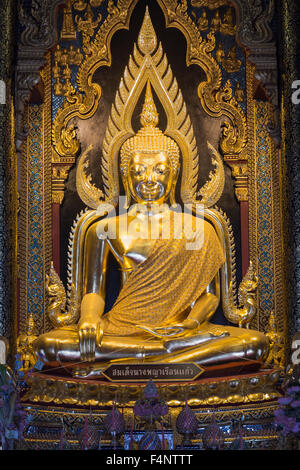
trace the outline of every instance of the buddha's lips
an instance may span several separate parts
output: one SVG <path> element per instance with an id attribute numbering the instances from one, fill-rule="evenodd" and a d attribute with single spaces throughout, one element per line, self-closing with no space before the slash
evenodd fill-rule
<path id="1" fill-rule="evenodd" d="M 154 199 L 162 197 L 162 196 L 164 192 L 164 186 L 159 183 L 154 183 L 156 184 L 149 187 L 144 183 L 140 183 L 137 188 L 137 192 L 144 198 L 149 199 Z"/>

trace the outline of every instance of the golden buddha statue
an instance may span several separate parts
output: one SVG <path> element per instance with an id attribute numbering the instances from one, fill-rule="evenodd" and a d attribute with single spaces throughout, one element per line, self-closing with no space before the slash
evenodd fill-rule
<path id="1" fill-rule="evenodd" d="M 199 19 L 197 24 L 201 32 L 202 31 L 207 31 L 208 29 L 208 21 L 207 14 L 206 10 L 203 10 L 202 14 Z"/>
<path id="2" fill-rule="evenodd" d="M 237 49 L 235 45 L 231 48 L 230 48 L 227 54 L 226 58 L 223 59 L 222 64 L 225 69 L 228 73 L 233 73 L 237 72 L 241 69 L 242 61 L 237 58 Z"/>
<path id="3" fill-rule="evenodd" d="M 218 46 L 216 50 L 216 59 L 218 63 L 222 64 L 222 62 L 225 56 L 225 52 L 223 48 L 221 41 L 218 45 Z"/>
<path id="4" fill-rule="evenodd" d="M 242 88 L 240 83 L 238 81 L 236 85 L 235 96 L 236 100 L 240 103 L 244 101 L 245 99 L 245 94 L 243 89 Z"/>
<path id="5" fill-rule="evenodd" d="M 61 328 L 40 336 L 35 342 L 35 349 L 47 363 L 88 361 L 99 364 L 99 370 L 110 361 L 134 361 L 142 357 L 144 361 L 169 363 L 190 361 L 206 365 L 232 361 L 244 358 L 256 360 L 263 359 L 268 351 L 268 341 L 262 333 L 236 327 L 215 325 L 209 322 L 219 303 L 217 274 L 225 259 L 220 242 L 213 227 L 203 219 L 203 233 L 192 231 L 179 234 L 178 229 L 181 225 L 182 215 L 172 210 L 175 200 L 175 188 L 178 176 L 180 154 L 178 146 L 174 140 L 164 135 L 157 126 L 158 117 L 148 80 L 145 101 L 141 121 L 142 127 L 136 135 L 125 141 L 121 149 L 121 171 L 128 204 L 131 198 L 139 205 L 130 206 L 126 215 L 109 217 L 91 226 L 86 234 L 84 269 L 84 288 L 78 325 Z M 110 312 L 103 315 L 105 303 L 105 276 L 109 251 L 113 254 L 122 269 L 124 283 L 118 298 Z M 150 226 L 157 226 L 159 237 L 154 240 L 150 232 Z M 195 243 L 196 238 L 199 244 L 196 249 L 187 249 L 187 242 Z M 197 226 L 196 216 L 192 216 L 190 228 Z M 169 238 L 164 238 L 163 233 L 167 225 Z M 115 238 L 107 235 L 116 228 Z"/>
<path id="6" fill-rule="evenodd" d="M 22 366 L 21 370 L 27 370 L 34 366 L 36 362 L 36 358 L 34 352 L 32 348 L 32 344 L 37 337 L 34 333 L 35 326 L 34 321 L 32 314 L 27 318 L 26 330 L 25 334 L 20 335 L 17 340 L 17 352 L 20 356 L 20 360 L 22 361 Z"/>
<path id="7" fill-rule="evenodd" d="M 212 18 L 211 23 L 210 31 L 216 33 L 214 32 L 218 32 L 220 29 L 221 23 L 221 19 L 220 15 L 219 10 L 217 10 L 215 16 Z"/>
<path id="8" fill-rule="evenodd" d="M 72 292 L 70 309 L 65 313 L 66 298 L 61 281 L 52 269 L 48 280 L 49 314 L 55 329 L 38 337 L 33 344 L 36 353 L 50 366 L 69 365 L 75 375 L 90 377 L 100 374 L 110 363 L 133 363 L 139 361 L 154 363 L 171 363 L 194 362 L 205 366 L 244 360 L 263 361 L 268 353 L 268 340 L 263 333 L 240 327 L 217 325 L 210 322 L 219 304 L 222 291 L 223 307 L 227 317 L 232 321 L 246 327 L 255 313 L 254 291 L 256 286 L 255 276 L 246 276 L 240 288 L 240 308 L 235 307 L 232 298 L 232 285 L 229 265 L 230 237 L 223 236 L 222 217 L 212 210 L 207 210 L 204 217 L 194 213 L 182 214 L 175 200 L 175 191 L 181 163 L 182 167 L 181 193 L 183 202 L 191 202 L 197 176 L 198 162 L 197 148 L 192 126 L 176 81 L 161 48 L 157 40 L 147 11 L 137 45 L 134 50 L 134 64 L 131 58 L 122 78 L 112 110 L 103 144 L 103 172 L 107 187 L 108 201 L 113 201 L 112 205 L 100 203 L 101 191 L 94 188 L 83 170 L 87 168 L 85 152 L 80 159 L 77 170 L 77 187 L 79 195 L 93 209 L 80 217 L 72 236 Z M 122 272 L 122 284 L 120 292 L 111 310 L 104 314 L 106 291 L 106 278 L 109 252 L 117 260 Z M 220 156 L 213 151 L 218 174 L 199 193 L 203 196 L 202 203 L 209 207 L 222 194 L 224 173 Z M 151 83 L 164 105 L 169 119 L 166 136 L 158 127 L 159 118 L 152 94 Z M 146 84 L 146 93 L 141 118 L 141 128 L 136 134 L 132 131 L 130 116 Z M 126 196 L 125 211 L 117 216 L 114 210 L 118 193 L 118 172 L 119 168 Z M 213 188 L 215 196 L 205 197 Z"/>
<path id="9" fill-rule="evenodd" d="M 233 35 L 236 33 L 236 25 L 234 25 L 233 12 L 233 10 L 230 6 L 225 13 L 222 21 L 220 27 L 220 32 L 224 34 Z"/>

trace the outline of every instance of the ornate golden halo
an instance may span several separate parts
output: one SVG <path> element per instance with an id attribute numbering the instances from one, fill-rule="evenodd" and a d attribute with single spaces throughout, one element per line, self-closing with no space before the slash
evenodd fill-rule
<path id="1" fill-rule="evenodd" d="M 181 198 L 184 203 L 202 203 L 207 207 L 216 203 L 223 191 L 225 178 L 222 160 L 216 150 L 208 143 L 209 150 L 213 151 L 213 163 L 217 169 L 210 175 L 210 179 L 198 193 L 197 186 L 199 167 L 199 157 L 193 127 L 184 102 L 182 95 L 162 47 L 158 40 L 147 8 L 142 26 L 132 55 L 122 77 L 111 111 L 103 144 L 102 173 L 106 196 L 106 202 L 116 206 L 118 202 L 119 190 L 119 152 L 125 141 L 134 137 L 135 133 L 132 128 L 131 119 L 139 98 L 147 83 L 151 84 L 166 113 L 167 119 L 167 127 L 164 134 L 176 142 L 181 151 L 182 161 L 182 173 Z M 93 192 L 85 173 L 87 166 L 86 153 L 79 160 L 77 171 L 77 188 L 81 198 L 89 207 L 97 208 L 100 202 L 98 193 L 91 201 L 91 196 Z"/>

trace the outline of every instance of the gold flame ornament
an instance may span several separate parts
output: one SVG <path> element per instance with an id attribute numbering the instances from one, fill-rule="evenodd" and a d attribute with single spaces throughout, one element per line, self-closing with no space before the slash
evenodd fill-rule
<path id="1" fill-rule="evenodd" d="M 208 149 L 213 155 L 212 162 L 215 168 L 205 186 L 197 192 L 197 187 L 199 172 L 199 156 L 193 127 L 180 89 L 160 43 L 159 43 L 147 8 L 138 39 L 120 82 L 111 111 L 103 143 L 101 164 L 102 176 L 104 184 L 105 202 L 114 206 L 118 205 L 119 188 L 120 150 L 124 155 L 129 146 L 136 145 L 143 141 L 143 149 L 147 132 L 147 148 L 153 152 L 156 145 L 161 144 L 180 152 L 182 170 L 181 197 L 183 203 L 202 203 L 206 208 L 216 204 L 224 189 L 225 177 L 223 162 L 221 157 L 216 150 L 208 142 Z M 87 175 L 88 165 L 88 153 L 86 150 L 79 159 L 76 180 L 78 193 L 85 204 L 94 209 L 98 208 L 102 198 L 102 194 L 95 190 Z M 146 94 L 141 121 L 142 127 L 136 135 L 132 128 L 132 117 L 138 101 L 146 86 Z M 159 117 L 152 97 L 151 86 L 163 107 L 167 117 L 167 126 L 164 134 L 158 127 Z"/>

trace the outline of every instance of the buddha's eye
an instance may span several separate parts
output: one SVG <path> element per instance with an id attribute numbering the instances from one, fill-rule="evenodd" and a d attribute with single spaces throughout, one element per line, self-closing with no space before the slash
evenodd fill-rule
<path id="1" fill-rule="evenodd" d="M 145 167 L 143 166 L 136 166 L 131 168 L 131 172 L 136 176 L 141 176 L 143 175 L 145 171 Z"/>
<path id="2" fill-rule="evenodd" d="M 161 174 L 159 175 L 163 175 L 167 173 L 168 169 L 164 166 L 159 166 L 155 168 L 156 173 Z"/>

